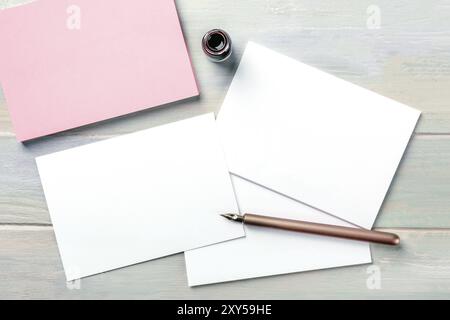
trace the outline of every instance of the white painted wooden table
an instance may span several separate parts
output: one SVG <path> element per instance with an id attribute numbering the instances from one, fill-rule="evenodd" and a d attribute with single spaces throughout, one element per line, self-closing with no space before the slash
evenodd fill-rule
<path id="1" fill-rule="evenodd" d="M 396 0 L 341 0 L 253 0 L 235 1 L 213 0 L 177 0 L 178 8 L 202 94 L 200 99 L 151 110 L 55 135 L 21 145 L 15 140 L 4 99 L 0 93 L 0 299 L 23 298 L 32 299 L 41 298 L 101 298 L 173 299 L 178 298 L 249 298 L 288 299 L 313 298 L 450 298 L 450 19 L 450 2 L 443 0 Z M 361 266 L 295 274 L 202 287 L 192 289 L 187 287 L 183 255 L 178 255 L 130 267 L 82 280 L 80 289 L 66 285 L 48 212 L 34 161 L 36 156 L 147 128 L 219 109 L 236 67 L 236 63 L 221 65 L 210 63 L 201 53 L 200 40 L 203 32 L 215 27 L 222 27 L 230 33 L 235 43 L 236 61 L 240 58 L 246 41 L 251 39 L 345 79 L 421 110 L 423 114 L 376 224 L 378 229 L 398 232 L 404 241 L 400 248 L 372 247 L 374 263 L 381 272 L 381 289 L 369 289 L 367 285 L 367 266 Z M 376 5 L 380 10 L 380 26 L 375 30 L 376 20 L 369 20 L 374 8 L 369 5 Z M 0 0 L 0 5 L 9 6 L 25 2 L 25 0 Z"/>

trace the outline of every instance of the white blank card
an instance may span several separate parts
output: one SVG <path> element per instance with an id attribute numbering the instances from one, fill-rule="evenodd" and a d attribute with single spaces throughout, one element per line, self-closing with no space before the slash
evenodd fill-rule
<path id="1" fill-rule="evenodd" d="M 67 280 L 71 280 L 212 244 L 244 236 L 243 226 L 225 220 L 219 214 L 225 212 L 234 212 L 238 210 L 224 155 L 219 143 L 213 113 L 190 119 L 37 158 L 37 163 L 55 232 Z"/>
<path id="2" fill-rule="evenodd" d="M 368 243 L 321 236 L 253 226 L 245 226 L 246 232 L 246 237 L 198 249 L 185 252 L 189 286 L 194 286 L 220 282 L 298 272 L 370 263 L 371 261 L 370 247 Z M 233 176 L 233 182 L 241 212 L 247 212 L 285 218 L 352 227 L 351 225 L 324 213 L 240 178 Z"/>
<path id="3" fill-rule="evenodd" d="M 362 227 L 371 228 L 420 115 L 419 111 L 343 80 L 251 42 L 247 46 L 239 67 L 221 109 L 217 120 L 230 171 L 235 174 Z"/>

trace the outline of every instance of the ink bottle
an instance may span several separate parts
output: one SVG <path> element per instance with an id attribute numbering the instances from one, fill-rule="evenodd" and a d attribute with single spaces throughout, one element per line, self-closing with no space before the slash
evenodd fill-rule
<path id="1" fill-rule="evenodd" d="M 226 31 L 219 29 L 214 29 L 207 32 L 204 36 L 202 40 L 202 47 L 204 52 L 212 61 L 217 62 L 222 62 L 226 60 L 231 56 L 232 52 L 232 42 L 230 37 Z"/>

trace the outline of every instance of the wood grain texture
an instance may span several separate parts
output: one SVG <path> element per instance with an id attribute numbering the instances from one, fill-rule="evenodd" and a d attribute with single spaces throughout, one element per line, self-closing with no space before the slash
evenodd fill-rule
<path id="1" fill-rule="evenodd" d="M 31 299 L 205 299 L 320 299 L 429 298 L 450 298 L 450 252 L 447 247 L 450 240 L 450 231 L 438 230 L 387 230 L 399 233 L 402 239 L 402 247 L 398 248 L 379 246 L 372 246 L 374 264 L 379 268 L 381 277 L 381 290 L 368 289 L 368 265 L 293 274 L 191 288 L 187 286 L 183 254 L 177 255 L 109 272 L 81 280 L 79 290 L 67 288 L 53 233 L 50 228 L 27 227 L 18 229 L 12 228 L 2 228 L 0 234 L 0 266 L 0 299 L 26 298 Z"/>
<path id="2" fill-rule="evenodd" d="M 200 298 L 240 299 L 369 298 L 450 298 L 450 89 L 450 2 L 443 0 L 419 1 L 353 0 L 257 0 L 235 1 L 211 0 L 176 0 L 201 92 L 199 98 L 102 122 L 22 144 L 16 142 L 6 106 L 6 100 L 0 89 L 0 236 L 0 299 L 35 299 L 42 298 L 93 299 L 122 298 L 151 299 Z M 35 164 L 34 157 L 209 112 L 218 112 L 248 39 L 253 40 L 349 81 L 419 109 L 423 114 L 376 223 L 380 228 L 411 228 L 390 230 L 401 234 L 403 245 L 399 248 L 373 246 L 374 263 L 381 268 L 382 290 L 369 290 L 366 285 L 367 265 L 250 280 L 191 289 L 187 287 L 183 255 L 178 255 L 153 261 L 82 280 L 80 290 L 70 290 L 66 286 L 54 236 Z M 230 33 L 234 42 L 235 58 L 226 64 L 213 64 L 204 57 L 199 43 L 204 32 L 215 27 L 222 27 Z M 374 3 L 380 8 L 381 24 L 379 29 L 368 29 L 367 24 L 367 8 Z M 25 0 L 0 0 L 0 9 L 29 2 Z"/>

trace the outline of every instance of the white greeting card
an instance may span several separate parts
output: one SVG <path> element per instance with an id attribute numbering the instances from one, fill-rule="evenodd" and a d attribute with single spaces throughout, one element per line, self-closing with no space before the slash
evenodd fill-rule
<path id="1" fill-rule="evenodd" d="M 235 174 L 362 227 L 371 228 L 420 115 L 419 111 L 333 76 L 254 43 L 250 42 L 247 46 L 239 67 L 220 111 L 217 121 L 230 171 Z"/>
<path id="2" fill-rule="evenodd" d="M 246 237 L 198 249 L 185 252 L 189 286 L 193 286 L 251 278 L 353 265 L 371 263 L 370 247 L 368 243 L 286 231 L 252 226 L 246 226 Z M 233 182 L 241 212 L 261 214 L 277 217 L 352 227 L 351 225 L 329 215 L 240 178 L 233 176 Z"/>
<path id="3" fill-rule="evenodd" d="M 72 280 L 91 275 L 231 239 L 244 236 L 242 225 L 230 223 L 218 215 L 224 212 L 234 212 L 238 210 L 223 152 L 220 146 L 213 113 L 88 145 L 37 158 L 37 163 L 49 209 L 67 279 Z"/>

